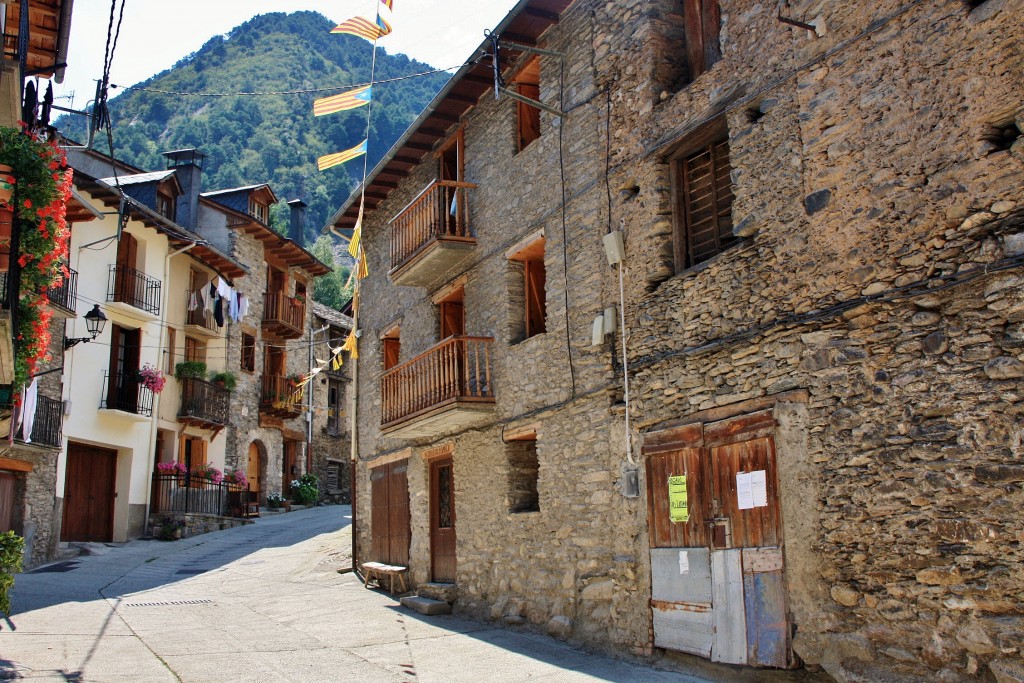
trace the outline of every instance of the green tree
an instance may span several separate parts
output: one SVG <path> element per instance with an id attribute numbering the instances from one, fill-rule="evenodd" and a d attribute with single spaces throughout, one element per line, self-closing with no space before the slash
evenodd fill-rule
<path id="1" fill-rule="evenodd" d="M 333 238 L 327 235 L 321 235 L 314 243 L 310 252 L 319 260 L 332 268 L 332 273 L 323 276 L 314 280 L 313 293 L 314 300 L 337 310 L 350 300 L 352 295 L 352 285 L 348 282 L 352 269 L 346 265 L 337 265 L 334 252 L 335 242 Z"/>

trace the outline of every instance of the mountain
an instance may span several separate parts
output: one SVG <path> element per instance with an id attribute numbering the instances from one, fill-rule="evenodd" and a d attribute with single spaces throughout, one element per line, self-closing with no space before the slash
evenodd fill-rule
<path id="1" fill-rule="evenodd" d="M 262 14 L 233 29 L 229 34 L 212 37 L 204 46 L 169 69 L 109 100 L 115 156 L 148 171 L 165 168 L 164 151 L 194 147 L 207 154 L 203 175 L 204 192 L 269 181 L 281 202 L 272 212 L 272 225 L 283 233 L 287 224 L 286 200 L 301 198 L 307 203 L 307 239 L 309 243 L 362 177 L 363 164 L 360 158 L 322 172 L 316 170 L 316 157 L 350 148 L 363 140 L 366 130 L 367 107 L 316 118 L 312 115 L 312 100 L 341 92 L 347 86 L 369 82 L 372 52 L 369 42 L 349 35 L 329 33 L 335 24 L 315 11 Z M 368 159 L 371 169 L 450 77 L 444 72 L 379 84 L 374 89 Z M 431 66 L 378 49 L 374 80 L 378 81 L 431 71 Z M 66 117 L 56 125 L 72 139 L 86 139 L 82 122 Z M 109 153 L 105 135 L 97 135 L 96 149 Z M 236 95 L 245 92 L 290 94 Z"/>

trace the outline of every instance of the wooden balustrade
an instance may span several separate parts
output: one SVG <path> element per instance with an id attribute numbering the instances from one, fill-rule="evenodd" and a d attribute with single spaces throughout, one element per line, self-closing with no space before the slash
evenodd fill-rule
<path id="1" fill-rule="evenodd" d="M 304 327 L 305 315 L 305 305 L 301 300 L 288 296 L 282 292 L 267 292 L 264 297 L 264 303 L 263 326 L 279 336 L 290 339 L 302 336 Z"/>
<path id="2" fill-rule="evenodd" d="M 419 413 L 448 403 L 461 401 L 476 402 L 494 402 L 494 393 L 492 383 L 490 350 L 493 338 L 460 336 L 448 338 L 429 350 L 412 359 L 385 372 L 381 379 L 382 403 L 382 425 L 386 426 L 403 421 Z"/>
<path id="3" fill-rule="evenodd" d="M 391 220 L 391 270 L 401 266 L 433 239 L 476 241 L 470 231 L 468 200 L 467 190 L 477 187 L 474 183 L 456 181 L 434 180 L 397 215 Z"/>

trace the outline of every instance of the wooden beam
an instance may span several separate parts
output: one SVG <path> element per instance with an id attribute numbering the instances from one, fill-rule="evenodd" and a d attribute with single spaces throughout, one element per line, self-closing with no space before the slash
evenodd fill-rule
<path id="1" fill-rule="evenodd" d="M 525 15 L 545 20 L 553 24 L 557 24 L 560 19 L 559 14 L 538 8 L 528 6 L 522 11 Z"/>
<path id="2" fill-rule="evenodd" d="M 0 457 L 0 470 L 5 470 L 21 472 L 29 472 L 33 471 L 33 463 L 4 457 Z"/>
<path id="3" fill-rule="evenodd" d="M 432 144 L 421 143 L 410 141 L 405 142 L 404 148 L 405 148 L 417 151 L 430 152 L 433 148 Z"/>
<path id="4" fill-rule="evenodd" d="M 389 165 L 382 169 L 378 175 L 378 177 L 384 175 L 392 176 L 402 178 L 410 176 L 409 171 L 397 168 L 393 168 Z"/>
<path id="5" fill-rule="evenodd" d="M 525 35 L 506 31 L 499 36 L 500 40 L 503 41 L 507 40 L 527 46 L 536 47 L 537 43 L 533 37 Z M 513 46 L 506 46 L 512 49 L 516 48 Z"/>
<path id="6" fill-rule="evenodd" d="M 461 115 L 455 115 L 442 112 L 435 110 L 428 117 L 429 120 L 431 118 L 451 123 L 458 123 L 461 119 Z"/>
<path id="7" fill-rule="evenodd" d="M 445 99 L 458 102 L 474 105 L 479 101 L 479 94 L 475 96 L 464 95 L 452 92 L 447 95 Z"/>
<path id="8" fill-rule="evenodd" d="M 413 165 L 418 165 L 422 157 L 418 158 L 405 156 L 396 156 L 392 158 L 392 162 Z"/>
<path id="9" fill-rule="evenodd" d="M 416 130 L 415 134 L 429 136 L 437 138 L 445 137 L 447 130 L 438 129 L 438 128 L 421 127 Z"/>

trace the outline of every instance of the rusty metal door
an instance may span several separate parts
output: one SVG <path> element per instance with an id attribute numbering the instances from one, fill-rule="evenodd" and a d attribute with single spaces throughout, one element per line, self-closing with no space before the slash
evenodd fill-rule
<path id="1" fill-rule="evenodd" d="M 783 576 L 782 528 L 775 469 L 774 422 L 770 410 L 710 424 L 692 424 L 654 435 L 645 442 L 652 577 L 652 615 L 657 646 L 698 654 L 722 662 L 786 668 L 791 660 Z M 679 515 L 680 495 L 684 501 L 685 515 Z M 669 491 L 675 485 L 675 499 Z"/>
<path id="2" fill-rule="evenodd" d="M 450 458 L 431 462 L 431 559 L 432 581 L 454 583 L 456 579 L 456 539 L 453 470 L 453 461 Z"/>
<path id="3" fill-rule="evenodd" d="M 411 533 L 407 474 L 408 460 L 406 459 L 370 469 L 371 487 L 371 518 L 372 560 L 392 565 L 409 566 L 409 548 Z"/>

